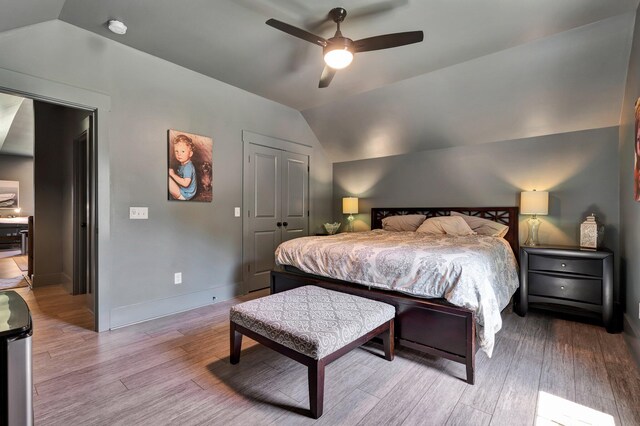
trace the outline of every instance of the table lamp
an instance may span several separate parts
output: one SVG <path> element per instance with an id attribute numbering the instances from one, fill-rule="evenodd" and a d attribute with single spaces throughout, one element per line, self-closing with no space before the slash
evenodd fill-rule
<path id="1" fill-rule="evenodd" d="M 343 214 L 349 214 L 348 219 L 349 223 L 348 228 L 349 232 L 353 232 L 353 224 L 354 218 L 353 214 L 358 214 L 358 197 L 343 197 Z"/>
<path id="2" fill-rule="evenodd" d="M 520 213 L 532 215 L 532 217 L 528 220 L 529 232 L 528 237 L 525 243 L 526 246 L 535 246 L 539 245 L 538 236 L 539 227 L 541 222 L 537 217 L 537 215 L 548 215 L 548 191 L 525 191 L 521 193 Z"/>

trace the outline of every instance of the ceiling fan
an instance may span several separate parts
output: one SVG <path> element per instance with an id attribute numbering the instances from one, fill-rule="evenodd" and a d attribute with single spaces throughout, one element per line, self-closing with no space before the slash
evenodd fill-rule
<path id="1" fill-rule="evenodd" d="M 345 19 L 347 12 L 344 8 L 334 8 L 329 12 L 329 16 L 337 25 L 337 30 L 334 36 L 328 39 L 318 36 L 306 31 L 275 19 L 266 20 L 266 24 L 293 36 L 323 47 L 325 66 L 319 82 L 319 88 L 327 88 L 337 71 L 346 67 L 352 62 L 355 53 L 364 52 L 402 46 L 423 41 L 424 36 L 422 31 L 415 31 L 389 34 L 371 37 L 355 41 L 342 35 L 340 25 Z"/>

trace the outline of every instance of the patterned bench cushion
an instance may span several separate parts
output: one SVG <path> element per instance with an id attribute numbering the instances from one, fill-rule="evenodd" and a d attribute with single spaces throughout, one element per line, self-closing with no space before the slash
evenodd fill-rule
<path id="1" fill-rule="evenodd" d="M 231 321 L 282 345 L 315 359 L 320 359 L 343 347 L 395 317 L 395 308 L 388 304 L 314 286 L 305 286 L 232 306 L 230 313 Z"/>

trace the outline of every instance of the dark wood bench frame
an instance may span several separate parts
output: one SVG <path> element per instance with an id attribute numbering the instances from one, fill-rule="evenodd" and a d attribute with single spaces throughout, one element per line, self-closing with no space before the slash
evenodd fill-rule
<path id="1" fill-rule="evenodd" d="M 383 339 L 385 359 L 392 362 L 394 355 L 394 320 L 391 319 L 354 341 L 334 352 L 320 359 L 315 359 L 304 354 L 298 352 L 233 322 L 230 323 L 230 364 L 238 364 L 240 360 L 242 337 L 244 335 L 288 357 L 308 367 L 309 396 L 311 417 L 318 419 L 323 413 L 325 366 L 377 336 Z"/>

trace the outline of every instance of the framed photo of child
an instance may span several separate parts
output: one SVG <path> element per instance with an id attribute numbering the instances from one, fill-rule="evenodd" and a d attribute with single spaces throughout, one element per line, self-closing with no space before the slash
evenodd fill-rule
<path id="1" fill-rule="evenodd" d="M 169 160 L 168 177 L 168 200 L 212 202 L 213 166 L 212 155 L 213 141 L 210 137 L 169 129 L 168 134 L 168 155 Z"/>
<path id="2" fill-rule="evenodd" d="M 634 146 L 634 198 L 636 201 L 640 201 L 640 99 L 639 97 L 635 104 L 635 121 Z"/>

